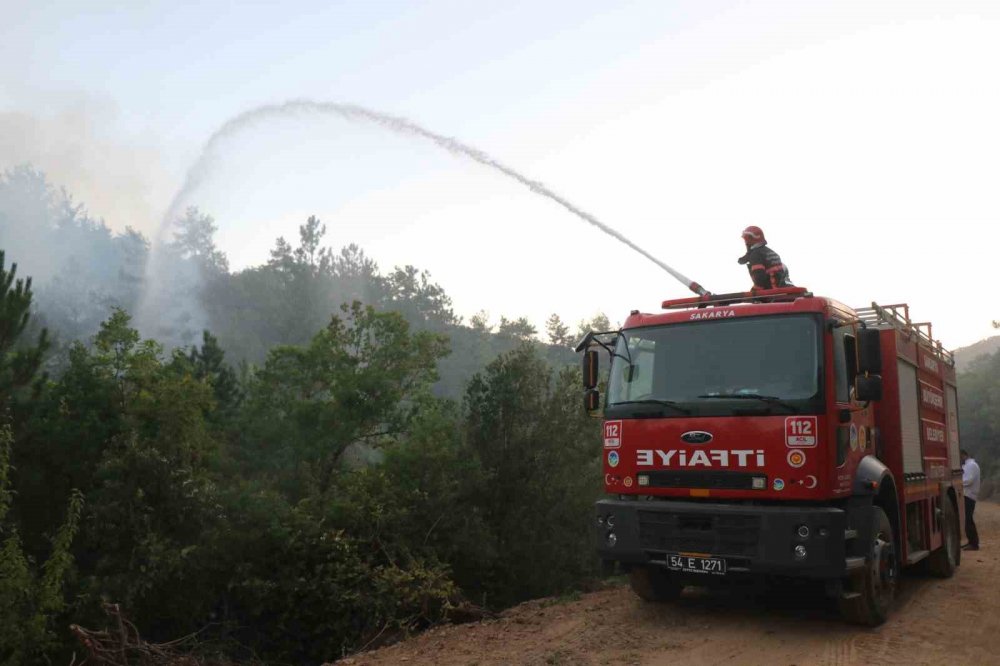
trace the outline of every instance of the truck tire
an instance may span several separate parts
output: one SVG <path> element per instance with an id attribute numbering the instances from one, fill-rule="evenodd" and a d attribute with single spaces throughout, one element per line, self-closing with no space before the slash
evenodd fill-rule
<path id="1" fill-rule="evenodd" d="M 629 580 L 630 586 L 634 593 L 642 599 L 649 602 L 665 602 L 679 598 L 683 588 L 670 574 L 667 570 L 656 566 L 635 566 L 629 572 Z"/>
<path id="2" fill-rule="evenodd" d="M 960 563 L 961 552 L 959 526 L 957 512 L 951 500 L 946 498 L 942 508 L 941 525 L 943 537 L 943 543 L 941 547 L 932 553 L 928 559 L 928 569 L 933 575 L 943 578 L 952 577 Z"/>
<path id="3" fill-rule="evenodd" d="M 877 626 L 885 622 L 889 614 L 895 595 L 900 568 L 893 530 L 887 515 L 881 507 L 875 506 L 873 510 L 873 537 L 866 554 L 864 567 L 861 573 L 852 577 L 839 604 L 842 615 L 850 622 L 867 626 Z"/>

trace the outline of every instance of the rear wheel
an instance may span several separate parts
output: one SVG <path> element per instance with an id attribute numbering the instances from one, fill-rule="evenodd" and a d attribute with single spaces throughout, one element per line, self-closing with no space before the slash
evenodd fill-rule
<path id="1" fill-rule="evenodd" d="M 662 602 L 669 601 L 679 598 L 683 588 L 670 574 L 667 570 L 654 566 L 635 566 L 630 570 L 629 575 L 630 586 L 634 593 L 642 599 L 651 602 Z"/>
<path id="2" fill-rule="evenodd" d="M 873 512 L 872 540 L 869 545 L 864 569 L 852 578 L 843 597 L 840 601 L 840 610 L 844 617 L 852 622 L 868 626 L 876 626 L 883 623 L 887 618 L 894 599 L 898 581 L 899 569 L 899 561 L 892 527 L 887 515 L 881 507 L 875 506 Z"/>
<path id="3" fill-rule="evenodd" d="M 928 568 L 933 575 L 945 578 L 953 576 L 960 563 L 961 554 L 959 526 L 957 512 L 951 500 L 946 498 L 942 507 L 941 526 L 943 537 L 943 542 L 941 547 L 932 553 L 928 559 Z"/>

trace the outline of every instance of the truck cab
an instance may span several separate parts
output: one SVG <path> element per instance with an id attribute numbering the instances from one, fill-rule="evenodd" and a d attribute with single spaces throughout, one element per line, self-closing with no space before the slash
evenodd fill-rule
<path id="1" fill-rule="evenodd" d="M 664 302 L 664 313 L 631 313 L 620 331 L 590 334 L 582 343 L 586 408 L 604 419 L 602 451 L 606 497 L 596 504 L 595 531 L 598 553 L 607 565 L 628 571 L 633 590 L 645 600 L 663 600 L 678 596 L 684 587 L 748 577 L 783 576 L 822 580 L 849 619 L 868 625 L 882 623 L 890 611 L 901 567 L 927 559 L 932 570 L 951 576 L 959 561 L 961 488 L 948 454 L 957 448 L 957 413 L 947 413 L 954 390 L 954 364 L 938 343 L 891 310 L 857 310 L 798 287 Z M 600 349 L 611 359 L 603 402 L 597 392 Z M 921 412 L 918 380 L 928 386 L 941 412 Z M 922 466 L 920 492 L 903 463 L 904 453 Z M 920 372 L 923 357 L 936 361 L 938 374 L 930 378 L 930 363 Z"/>

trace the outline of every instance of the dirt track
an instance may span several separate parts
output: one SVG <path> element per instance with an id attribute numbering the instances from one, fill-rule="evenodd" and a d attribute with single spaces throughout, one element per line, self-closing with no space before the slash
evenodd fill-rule
<path id="1" fill-rule="evenodd" d="M 490 665 L 495 664 L 586 665 L 715 665 L 818 666 L 951 664 L 965 666 L 1000 664 L 1000 553 L 993 535 L 1000 533 L 1000 505 L 981 503 L 977 510 L 977 526 L 986 537 L 983 551 L 963 553 L 962 565 L 953 579 L 941 580 L 915 574 L 904 577 L 900 598 L 891 620 L 874 631 L 843 624 L 830 601 L 809 595 L 761 598 L 731 593 L 708 593 L 688 589 L 680 603 L 662 605 L 643 603 L 625 586 L 588 594 L 574 601 L 539 600 L 513 608 L 496 620 L 470 625 L 441 627 L 397 645 L 337 662 L 354 666 L 379 666 L 393 664 Z"/>

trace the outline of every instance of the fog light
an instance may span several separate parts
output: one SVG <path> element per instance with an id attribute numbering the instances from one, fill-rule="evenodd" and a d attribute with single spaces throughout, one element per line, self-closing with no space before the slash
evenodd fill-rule
<path id="1" fill-rule="evenodd" d="M 807 539 L 810 535 L 810 531 L 807 525 L 800 525 L 797 529 L 797 533 L 799 537 L 803 539 Z"/>
<path id="2" fill-rule="evenodd" d="M 796 559 L 802 560 L 807 557 L 807 551 L 805 547 L 806 546 L 798 545 L 794 547 L 794 554 Z"/>
<path id="3" fill-rule="evenodd" d="M 764 490 L 767 486 L 767 477 L 753 477 L 752 482 L 752 489 L 757 490 Z"/>
<path id="4" fill-rule="evenodd" d="M 615 525 L 615 519 L 614 515 L 608 515 L 606 521 L 608 528 L 613 528 Z"/>
<path id="5" fill-rule="evenodd" d="M 617 542 L 617 537 L 613 532 L 609 532 L 606 539 L 607 543 L 609 547 L 614 547 Z"/>
<path id="6" fill-rule="evenodd" d="M 637 476 L 639 486 L 649 486 L 649 475 L 641 474 Z"/>

